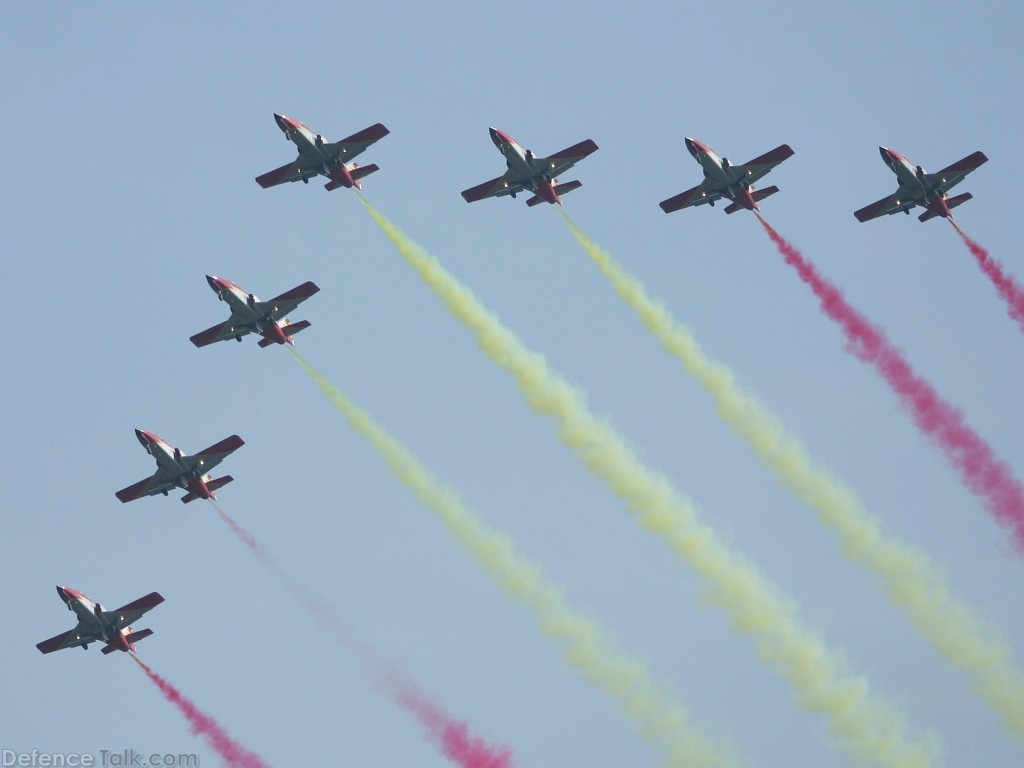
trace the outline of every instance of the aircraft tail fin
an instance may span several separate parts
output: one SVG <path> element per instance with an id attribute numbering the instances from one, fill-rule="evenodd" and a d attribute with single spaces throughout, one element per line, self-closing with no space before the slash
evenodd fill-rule
<path id="1" fill-rule="evenodd" d="M 963 193 L 963 194 L 947 199 L 946 202 L 947 207 L 951 210 L 965 202 L 974 196 L 970 193 Z M 938 216 L 939 215 L 929 210 L 927 210 L 918 217 L 920 222 L 924 222 Z"/>
<path id="2" fill-rule="evenodd" d="M 575 180 L 555 185 L 553 189 L 555 193 L 559 197 L 582 186 L 582 182 Z M 531 207 L 545 201 L 540 197 L 535 195 L 527 200 L 527 205 Z"/>
<path id="3" fill-rule="evenodd" d="M 773 186 L 754 191 L 752 195 L 755 201 L 759 201 L 772 195 L 780 191 L 777 186 Z M 742 209 L 742 206 L 736 203 L 732 203 L 724 209 L 726 214 L 732 214 Z"/>

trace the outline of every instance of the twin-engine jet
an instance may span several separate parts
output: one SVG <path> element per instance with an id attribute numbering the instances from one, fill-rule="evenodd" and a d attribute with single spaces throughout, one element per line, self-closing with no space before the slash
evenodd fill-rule
<path id="1" fill-rule="evenodd" d="M 855 217 L 862 222 L 901 211 L 908 215 L 916 205 L 927 209 L 918 217 L 921 222 L 937 217 L 951 218 L 951 210 L 973 197 L 969 192 L 950 198 L 947 192 L 970 173 L 988 160 L 984 153 L 977 151 L 936 173 L 927 174 L 921 166 L 916 166 L 896 151 L 886 147 L 879 147 L 882 159 L 897 176 L 899 187 L 895 193 L 855 212 Z"/>
<path id="2" fill-rule="evenodd" d="M 707 145 L 696 139 L 685 137 L 685 146 L 702 167 L 705 178 L 701 184 L 661 202 L 660 207 L 667 213 L 693 206 L 707 204 L 714 206 L 715 201 L 725 197 L 732 202 L 724 209 L 728 215 L 742 209 L 753 211 L 759 210 L 759 201 L 779 191 L 775 185 L 757 191 L 752 184 L 766 175 L 776 166 L 794 154 L 788 145 L 784 144 L 742 165 L 734 165 L 726 158 L 721 157 Z"/>
<path id="3" fill-rule="evenodd" d="M 147 612 L 165 600 L 159 593 L 153 592 L 113 611 L 105 611 L 101 605 L 80 592 L 68 586 L 56 586 L 57 593 L 67 606 L 78 617 L 78 624 L 71 630 L 39 643 L 35 646 L 44 654 L 81 645 L 84 651 L 93 642 L 103 642 L 102 654 L 108 654 L 116 650 L 134 652 L 138 641 L 153 634 L 151 629 L 134 631 L 130 625 L 137 621 Z"/>
<path id="4" fill-rule="evenodd" d="M 230 281 L 217 276 L 206 275 L 207 282 L 220 300 L 227 302 L 231 311 L 229 320 L 189 337 L 196 348 L 232 338 L 240 342 L 243 336 L 254 332 L 264 337 L 258 342 L 260 347 L 266 347 L 274 343 L 294 345 L 293 335 L 310 326 L 309 321 L 292 322 L 284 316 L 321 289 L 315 284 L 308 281 L 268 301 L 262 301 Z"/>
<path id="5" fill-rule="evenodd" d="M 140 443 L 156 460 L 157 470 L 152 476 L 117 492 L 116 497 L 124 503 L 146 496 L 160 494 L 167 495 L 171 489 L 180 488 L 187 491 L 180 501 L 188 503 L 198 498 L 216 500 L 216 490 L 234 480 L 230 475 L 214 479 L 207 473 L 245 443 L 239 436 L 233 435 L 194 455 L 183 454 L 181 450 L 173 447 L 157 435 L 141 429 L 136 429 L 135 433 Z"/>
<path id="6" fill-rule="evenodd" d="M 289 182 L 302 181 L 307 184 L 309 179 L 318 175 L 326 176 L 329 180 L 325 187 L 329 191 L 342 187 L 351 188 L 361 188 L 361 179 L 380 169 L 375 164 L 360 166 L 352 160 L 374 143 L 388 134 L 389 130 L 380 122 L 337 142 L 330 143 L 320 134 L 316 134 L 299 121 L 284 115 L 275 113 L 275 120 L 287 138 L 298 147 L 299 155 L 295 161 L 255 178 L 261 187 L 266 188 Z"/>
<path id="7" fill-rule="evenodd" d="M 505 158 L 508 169 L 502 176 L 461 192 L 466 202 L 474 202 L 485 198 L 509 195 L 514 198 L 519 192 L 530 191 L 534 194 L 526 202 L 529 207 L 544 202 L 561 205 L 561 195 L 583 186 L 580 181 L 558 182 L 557 176 L 568 170 L 576 163 L 596 151 L 598 147 L 594 141 L 589 139 L 547 157 L 536 157 L 531 149 L 524 149 L 515 139 L 503 132 L 492 127 L 489 130 L 492 141 Z"/>

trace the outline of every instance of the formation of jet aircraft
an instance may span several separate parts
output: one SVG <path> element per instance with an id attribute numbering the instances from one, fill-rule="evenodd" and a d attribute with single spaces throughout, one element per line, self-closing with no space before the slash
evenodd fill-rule
<path id="1" fill-rule="evenodd" d="M 147 629 L 135 631 L 130 625 L 137 621 L 147 612 L 165 600 L 159 593 L 153 592 L 113 611 L 106 611 L 100 603 L 95 602 L 83 593 L 67 586 L 57 586 L 56 591 L 69 610 L 75 613 L 78 621 L 74 628 L 36 644 L 38 649 L 43 655 L 66 648 L 79 646 L 86 650 L 91 642 L 103 642 L 102 654 L 108 654 L 114 651 L 134 652 L 138 641 L 153 634 L 153 630 Z"/>
<path id="2" fill-rule="evenodd" d="M 360 166 L 353 159 L 390 132 L 379 122 L 334 144 L 293 118 L 274 113 L 275 120 L 287 139 L 295 144 L 299 153 L 295 161 L 255 178 L 262 188 L 323 176 L 328 178 L 325 189 L 361 188 L 361 179 L 380 169 L 375 164 Z M 505 174 L 460 193 L 467 202 L 528 192 L 527 206 L 562 203 L 562 195 L 583 185 L 580 181 L 559 182 L 557 177 L 599 148 L 591 138 L 547 157 L 538 157 L 502 130 L 490 127 L 490 137 L 507 162 Z M 735 166 L 701 141 L 686 136 L 685 147 L 702 167 L 704 178 L 700 184 L 659 203 L 666 213 L 727 199 L 727 215 L 742 209 L 757 212 L 761 201 L 780 190 L 775 186 L 757 189 L 754 184 L 795 153 L 786 143 L 744 164 Z M 196 348 L 257 332 L 262 338 L 257 345 L 294 344 L 293 336 L 311 325 L 306 320 L 293 323 L 285 316 L 321 289 L 310 280 L 266 302 L 228 280 L 208 274 L 206 280 L 219 299 L 229 304 L 229 319 L 189 338 Z M 136 428 L 136 437 L 158 465 L 155 474 L 115 493 L 122 503 L 183 488 L 182 502 L 217 498 L 216 491 L 234 479 L 229 475 L 215 479 L 208 473 L 245 442 L 235 434 L 194 455 L 185 454 L 153 433 Z M 899 179 L 897 192 L 855 212 L 860 222 L 901 211 L 907 214 L 917 205 L 926 209 L 918 219 L 951 218 L 951 210 L 972 197 L 969 192 L 950 198 L 947 192 L 988 159 L 980 150 L 931 175 L 890 148 L 879 147 L 882 158 Z M 74 629 L 36 644 L 43 653 L 103 641 L 102 653 L 136 651 L 136 642 L 152 634 L 152 629 L 134 630 L 129 626 L 165 599 L 155 591 L 114 611 L 105 611 L 102 606 L 71 587 L 57 586 L 58 595 L 79 620 Z"/>
<path id="3" fill-rule="evenodd" d="M 229 475 L 214 480 L 208 473 L 229 455 L 243 445 L 244 441 L 237 435 L 233 435 L 193 455 L 184 454 L 181 450 L 172 446 L 155 434 L 141 429 L 135 429 L 136 436 L 145 449 L 157 462 L 157 470 L 152 476 L 116 492 L 117 498 L 124 503 L 146 496 L 159 494 L 168 495 L 169 491 L 178 488 L 188 491 L 180 500 L 185 504 L 198 498 L 216 500 L 216 491 L 234 479 Z"/>
<path id="4" fill-rule="evenodd" d="M 231 313 L 227 321 L 194 335 L 190 339 L 197 348 L 232 338 L 240 342 L 243 336 L 253 332 L 264 336 L 257 344 L 263 348 L 275 343 L 294 345 L 293 336 L 311 325 L 308 321 L 292 322 L 284 316 L 321 289 L 312 282 L 308 281 L 270 300 L 265 302 L 226 279 L 211 275 L 206 275 L 207 282 L 220 300 L 227 302 Z"/>
<path id="5" fill-rule="evenodd" d="M 918 217 L 921 222 L 937 217 L 950 218 L 952 209 L 972 198 L 971 193 L 964 193 L 953 198 L 948 197 L 948 190 L 960 182 L 970 173 L 989 159 L 981 152 L 976 151 L 938 172 L 929 174 L 920 166 L 916 166 L 896 151 L 883 146 L 878 148 L 883 160 L 896 175 L 899 183 L 897 191 L 891 195 L 856 211 L 854 215 L 861 222 L 902 211 L 908 216 L 914 206 L 922 206 L 927 210 Z"/>

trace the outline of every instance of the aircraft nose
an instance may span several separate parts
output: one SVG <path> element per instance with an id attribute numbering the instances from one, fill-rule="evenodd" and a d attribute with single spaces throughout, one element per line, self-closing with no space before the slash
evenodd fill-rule
<path id="1" fill-rule="evenodd" d="M 685 137 L 685 144 L 689 152 L 696 158 L 699 153 L 710 151 L 709 147 L 699 140 L 689 137 Z"/>
<path id="2" fill-rule="evenodd" d="M 56 589 L 59 596 L 64 602 L 69 602 L 70 600 L 79 598 L 82 595 L 78 591 L 66 586 L 58 585 L 57 584 Z"/>
<path id="3" fill-rule="evenodd" d="M 274 117 L 277 124 L 282 131 L 287 131 L 289 128 L 289 118 L 282 114 L 274 113 Z"/>
<path id="4" fill-rule="evenodd" d="M 147 446 L 152 443 L 158 441 L 159 439 L 155 434 L 136 427 L 135 431 L 136 437 L 143 446 Z"/>
<path id="5" fill-rule="evenodd" d="M 504 143 L 513 143 L 514 141 L 507 133 L 490 126 L 489 131 L 492 141 L 495 145 L 500 147 Z"/>

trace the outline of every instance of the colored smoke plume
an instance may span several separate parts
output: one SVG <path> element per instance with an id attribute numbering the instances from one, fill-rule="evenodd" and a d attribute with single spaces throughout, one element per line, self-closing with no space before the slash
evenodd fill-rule
<path id="1" fill-rule="evenodd" d="M 575 237 L 621 297 L 632 308 L 665 350 L 679 360 L 687 372 L 714 398 L 719 418 L 743 439 L 782 485 L 795 493 L 816 512 L 819 521 L 836 532 L 843 546 L 843 554 L 867 567 L 878 576 L 889 601 L 907 614 L 913 626 L 935 646 L 953 667 L 968 671 L 976 692 L 999 714 L 1005 727 L 1019 738 L 1024 737 L 1024 674 L 1012 658 L 1012 645 L 971 607 L 951 594 L 941 571 L 925 552 L 882 532 L 881 522 L 867 510 L 857 493 L 812 460 L 804 444 L 757 397 L 738 384 L 734 372 L 706 356 L 690 329 L 678 322 L 663 305 L 649 297 L 642 283 L 628 273 L 560 211 Z"/>
<path id="2" fill-rule="evenodd" d="M 482 738 L 470 735 L 468 724 L 451 716 L 422 692 L 412 679 L 387 663 L 376 653 L 356 640 L 339 616 L 330 606 L 306 592 L 293 577 L 274 560 L 249 532 L 211 500 L 212 504 L 220 516 L 256 556 L 275 573 L 293 596 L 321 625 L 336 640 L 359 659 L 378 681 L 381 688 L 395 703 L 415 715 L 431 740 L 441 747 L 445 756 L 461 768 L 511 768 L 513 761 L 511 749 L 504 746 L 490 746 Z"/>
<path id="3" fill-rule="evenodd" d="M 560 438 L 597 477 L 626 502 L 645 529 L 662 537 L 702 578 L 711 602 L 729 611 L 733 629 L 757 639 L 757 658 L 782 675 L 794 688 L 800 708 L 825 715 L 834 744 L 859 762 L 890 768 L 920 768 L 934 763 L 937 747 L 934 736 L 910 737 L 897 709 L 874 693 L 865 678 L 853 673 L 843 654 L 829 646 L 801 620 L 796 604 L 762 574 L 746 557 L 730 549 L 713 529 L 699 521 L 699 508 L 676 490 L 668 479 L 642 464 L 624 440 L 608 424 L 595 417 L 586 405 L 585 396 L 549 367 L 542 356 L 532 351 L 433 257 L 429 255 L 375 209 L 360 194 L 359 199 L 394 246 L 456 318 L 470 330 L 489 359 L 512 373 L 530 408 L 556 422 Z"/>
<path id="4" fill-rule="evenodd" d="M 260 757 L 244 748 L 228 735 L 226 731 L 210 716 L 200 711 L 195 704 L 185 697 L 171 684 L 155 672 L 135 655 L 131 654 L 132 658 L 171 703 L 175 705 L 190 723 L 192 732 L 203 737 L 224 761 L 227 766 L 241 768 L 267 768 L 267 763 Z"/>
<path id="5" fill-rule="evenodd" d="M 870 323 L 848 303 L 839 289 L 822 277 L 814 266 L 791 244 L 784 240 L 758 213 L 758 219 L 789 265 L 793 266 L 819 299 L 824 312 L 841 326 L 847 339 L 849 350 L 862 361 L 872 364 L 899 397 L 900 401 L 911 413 L 918 428 L 936 443 L 960 474 L 963 483 L 984 502 L 985 506 L 999 524 L 1010 530 L 1018 553 L 1024 555 L 1024 489 L 1006 462 L 998 458 L 991 447 L 965 421 L 960 411 L 940 398 L 934 388 L 914 371 L 898 349 L 890 343 L 882 331 Z"/>
<path id="6" fill-rule="evenodd" d="M 539 565 L 518 554 L 509 536 L 488 527 L 481 518 L 463 504 L 456 491 L 431 474 L 418 459 L 303 359 L 295 350 L 288 350 L 352 427 L 371 444 L 387 464 L 393 476 L 414 493 L 418 501 L 436 514 L 447 527 L 451 535 L 498 584 L 509 598 L 531 610 L 543 633 L 560 639 L 563 656 L 589 680 L 616 698 L 644 741 L 662 746 L 667 753 L 666 765 L 675 768 L 709 768 L 737 764 L 730 748 L 712 741 L 690 721 L 690 714 L 660 687 L 643 661 L 628 656 L 598 622 L 575 612 L 566 605 L 562 588 L 552 582 Z"/>
<path id="7" fill-rule="evenodd" d="M 1004 272 L 1000 263 L 995 259 L 991 257 L 987 250 L 966 235 L 952 219 L 947 219 L 951 224 L 977 261 L 983 272 L 988 276 L 1007 305 L 1008 315 L 1017 322 L 1023 332 L 1024 330 L 1024 290 L 1012 278 Z"/>

